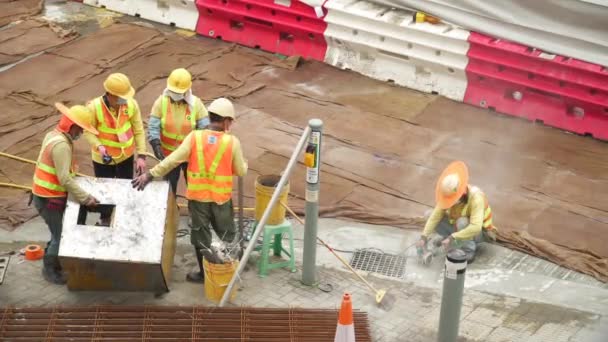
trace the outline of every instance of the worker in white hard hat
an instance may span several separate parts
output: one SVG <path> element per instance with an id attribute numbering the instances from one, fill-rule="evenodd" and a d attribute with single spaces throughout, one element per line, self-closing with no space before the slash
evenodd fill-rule
<path id="1" fill-rule="evenodd" d="M 421 237 L 417 244 L 418 248 L 426 249 L 430 238 L 434 233 L 438 234 L 442 245 L 446 251 L 450 249 L 461 249 L 466 255 L 468 263 L 473 261 L 477 250 L 477 244 L 486 239 L 495 240 L 496 229 L 493 225 L 492 212 L 485 194 L 477 187 L 469 184 L 469 176 L 467 167 L 462 161 L 457 161 L 450 164 L 442 173 L 436 185 L 435 195 L 436 199 L 436 206 L 427 221 Z"/>
<path id="2" fill-rule="evenodd" d="M 236 237 L 236 230 L 232 200 L 233 176 L 245 176 L 247 169 L 247 164 L 244 159 L 239 139 L 228 132 L 235 119 L 235 111 L 232 103 L 223 97 L 212 102 L 208 108 L 210 121 L 209 129 L 193 131 L 185 137 L 180 146 L 161 162 L 149 171 L 133 180 L 132 185 L 142 191 L 154 177 L 163 177 L 176 167 L 182 163 L 188 162 L 187 175 L 187 193 L 188 205 L 192 221 L 191 242 L 195 249 L 199 269 L 187 275 L 187 281 L 202 283 L 204 280 L 203 255 L 208 262 L 214 263 L 214 256 L 211 246 L 212 235 L 211 228 L 215 231 L 218 237 L 230 245 L 233 252 L 238 248 L 238 241 L 234 241 Z"/>
<path id="3" fill-rule="evenodd" d="M 192 94 L 192 76 L 186 69 L 180 68 L 172 71 L 167 80 L 166 88 L 153 104 L 148 124 L 148 140 L 153 149 L 155 155 L 158 159 L 162 160 L 176 150 L 187 135 L 193 130 L 206 128 L 209 123 L 208 112 L 200 98 Z M 186 177 L 187 162 L 179 165 L 164 177 L 169 181 L 174 194 L 176 194 L 177 186 L 181 171 Z"/>
<path id="4" fill-rule="evenodd" d="M 137 174 L 145 173 L 146 167 L 146 144 L 144 128 L 138 103 L 133 97 L 135 92 L 127 76 L 121 73 L 113 73 L 108 76 L 103 84 L 105 94 L 90 101 L 87 105 L 90 111 L 94 113 L 92 125 L 100 132 L 96 135 L 85 132 L 84 136 L 91 146 L 94 173 L 97 178 L 109 178 L 132 179 L 134 175 L 134 167 Z M 101 218 L 97 225 L 109 226 L 112 215 L 112 207 L 102 205 L 98 208 Z M 84 217 L 79 217 L 79 221 L 83 221 Z"/>

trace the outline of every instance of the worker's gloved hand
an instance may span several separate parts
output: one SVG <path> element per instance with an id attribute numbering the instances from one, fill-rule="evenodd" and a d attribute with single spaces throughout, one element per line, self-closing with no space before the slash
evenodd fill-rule
<path id="1" fill-rule="evenodd" d="M 151 145 L 155 156 L 158 160 L 162 161 L 165 157 L 163 152 L 161 148 L 161 144 L 159 139 L 154 139 L 150 141 L 150 145 Z"/>
<path id="2" fill-rule="evenodd" d="M 441 242 L 443 248 L 446 252 L 448 251 L 452 241 L 453 241 L 453 237 L 451 236 L 449 236 Z"/>
<path id="3" fill-rule="evenodd" d="M 143 155 L 138 155 L 137 159 L 136 160 L 136 175 L 138 176 L 144 174 L 146 171 L 146 157 Z"/>
<path id="4" fill-rule="evenodd" d="M 94 196 L 90 195 L 89 195 L 83 204 L 84 205 L 87 207 L 94 207 L 98 205 L 99 205 L 100 202 Z"/>
<path id="5" fill-rule="evenodd" d="M 133 187 L 140 191 L 144 190 L 148 183 L 153 179 L 152 175 L 148 172 L 146 172 L 142 174 L 133 179 L 131 183 Z"/>
<path id="6" fill-rule="evenodd" d="M 111 163 L 113 159 L 112 158 L 108 153 L 106 147 L 102 145 L 101 144 L 98 148 L 98 150 L 102 157 L 103 164 L 107 164 L 106 165 Z"/>

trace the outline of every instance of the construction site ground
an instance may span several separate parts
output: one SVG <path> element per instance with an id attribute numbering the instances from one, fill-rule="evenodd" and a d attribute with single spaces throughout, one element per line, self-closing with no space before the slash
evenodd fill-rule
<path id="1" fill-rule="evenodd" d="M 342 293 L 348 292 L 353 295 L 354 307 L 369 313 L 373 340 L 397 342 L 436 341 L 441 297 L 443 260 L 437 258 L 429 268 L 418 265 L 413 249 L 406 249 L 417 237 L 416 233 L 390 227 L 359 224 L 331 219 L 321 219 L 319 236 L 339 250 L 348 261 L 354 249 L 375 248 L 387 252 L 407 256 L 406 276 L 400 279 L 379 276 L 375 274 L 366 275 L 375 287 L 389 290 L 381 306 L 376 305 L 373 294 L 351 274 L 322 246 L 318 246 L 318 284 L 331 284 L 330 293 L 319 290 L 325 286 L 309 287 L 300 284 L 303 228 L 294 222 L 298 272 L 292 273 L 287 270 L 274 270 L 264 279 L 257 275 L 257 252 L 250 262 L 250 269 L 243 274 L 236 299 L 228 305 L 263 307 L 339 308 Z M 608 287 L 585 276 L 556 267 L 548 262 L 497 246 L 484 246 L 479 258 L 467 270 L 461 321 L 462 341 L 512 342 L 519 341 L 552 341 L 603 342 L 608 331 Z M 203 286 L 185 282 L 185 274 L 195 268 L 194 254 L 187 236 L 179 238 L 169 293 L 158 299 L 152 293 L 96 292 L 70 292 L 63 286 L 51 285 L 41 278 L 41 262 L 21 261 L 23 257 L 12 257 L 4 283 L 0 287 L 0 303 L 18 306 L 91 305 L 97 304 L 116 305 L 216 305 L 204 298 Z M 18 250 L 30 242 L 43 243 L 48 237 L 43 221 L 36 219 L 10 234 L 4 234 L 0 240 L 0 251 Z M 188 227 L 185 218 L 181 223 L 182 228 Z"/>
<path id="2" fill-rule="evenodd" d="M 233 132 L 240 138 L 251 169 L 245 180 L 246 207 L 254 205 L 254 178 L 262 174 L 280 174 L 308 120 L 317 116 L 325 121 L 322 161 L 319 234 L 348 259 L 356 249 L 370 248 L 407 257 L 406 275 L 399 279 L 368 275 L 377 288 L 387 288 L 394 300 L 392 307 L 377 308 L 372 295 L 327 251 L 318 245 L 319 282 L 334 287 L 329 293 L 299 284 L 300 273 L 273 270 L 267 278 L 258 278 L 255 263 L 243 276 L 234 305 L 269 307 L 338 307 L 343 292 L 352 292 L 355 308 L 369 312 L 375 341 L 434 341 L 436 332 L 443 275 L 440 257 L 428 269 L 418 265 L 411 247 L 420 234 L 422 214 L 433 206 L 435 180 L 450 160 L 461 159 L 468 163 L 472 182 L 487 192 L 500 232 L 499 245 L 485 245 L 467 273 L 461 332 L 466 341 L 605 341 L 608 331 L 608 151 L 606 143 L 458 103 L 437 96 L 409 90 L 315 62 L 283 57 L 196 36 L 188 32 L 127 17 L 74 2 L 48 1 L 42 15 L 5 26 L 0 31 L 0 103 L 4 109 L 0 130 L 0 151 L 35 160 L 43 137 L 59 120 L 52 104 L 57 101 L 80 104 L 102 94 L 102 80 L 111 72 L 125 72 L 134 84 L 145 121 L 154 99 L 162 92 L 168 73 L 176 67 L 187 67 L 195 77 L 193 91 L 206 102 L 223 95 L 236 102 L 238 119 Z M 184 282 L 185 274 L 196 264 L 187 236 L 179 239 L 170 292 L 159 299 L 148 293 L 68 292 L 65 287 L 50 285 L 40 275 L 41 262 L 21 261 L 21 257 L 13 256 L 0 291 L 1 305 L 166 304 L 213 305 L 205 300 L 202 287 Z M 43 243 L 49 239 L 45 224 L 27 204 L 27 195 L 23 190 L 0 188 L 0 252 L 22 249 L 29 242 Z M 33 172 L 32 165 L 3 158 L 0 164 L 0 182 L 30 186 Z M 300 214 L 304 206 L 305 168 L 299 163 L 290 180 L 290 205 Z M 75 143 L 80 171 L 92 175 L 90 154 L 85 141 Z M 301 266 L 302 228 L 296 224 L 297 262 Z"/>

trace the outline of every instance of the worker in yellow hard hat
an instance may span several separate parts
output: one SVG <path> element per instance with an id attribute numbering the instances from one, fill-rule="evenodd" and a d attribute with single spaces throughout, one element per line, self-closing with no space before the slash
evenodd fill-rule
<path id="1" fill-rule="evenodd" d="M 436 205 L 427 221 L 421 237 L 417 244 L 418 249 L 426 249 L 430 238 L 435 232 L 438 236 L 437 245 L 441 244 L 445 250 L 454 249 L 461 249 L 466 255 L 468 262 L 473 262 L 478 244 L 485 239 L 495 240 L 496 229 L 493 224 L 492 212 L 485 194 L 476 186 L 469 184 L 469 175 L 467 166 L 461 161 L 452 162 L 443 172 L 436 185 L 435 193 Z"/>
<path id="2" fill-rule="evenodd" d="M 59 247 L 62 230 L 62 221 L 67 202 L 68 193 L 76 201 L 86 206 L 92 207 L 98 204 L 98 200 L 80 187 L 75 180 L 75 162 L 73 158 L 73 141 L 78 140 L 82 134 L 84 130 L 93 135 L 99 133 L 91 124 L 93 114 L 86 107 L 78 105 L 68 108 L 58 102 L 55 107 L 62 115 L 57 127 L 45 136 L 37 161 L 33 179 L 32 194 L 32 200 L 37 210 L 47 225 L 51 234 L 51 239 L 47 244 L 43 261 L 43 275 L 46 280 L 55 284 L 65 284 L 66 280 L 61 268 L 58 258 Z"/>
<path id="3" fill-rule="evenodd" d="M 209 107 L 209 116 L 210 120 L 209 129 L 193 131 L 185 137 L 180 146 L 161 162 L 149 171 L 133 180 L 133 186 L 141 190 L 155 177 L 162 177 L 182 163 L 188 162 L 187 177 L 188 182 L 186 196 L 192 221 L 191 242 L 195 249 L 199 270 L 188 274 L 187 280 L 193 282 L 204 282 L 203 255 L 208 262 L 216 263 L 217 257 L 211 248 L 212 228 L 223 241 L 231 244 L 230 250 L 238 254 L 238 241 L 235 242 L 236 230 L 232 201 L 232 191 L 233 175 L 244 176 L 247 170 L 247 164 L 244 159 L 239 139 L 229 133 L 232 124 L 235 119 L 235 113 L 233 104 L 223 97 L 212 102 Z"/>
<path id="4" fill-rule="evenodd" d="M 130 179 L 134 178 L 134 165 L 138 174 L 144 173 L 146 169 L 146 144 L 143 124 L 138 104 L 133 97 L 135 92 L 127 76 L 121 73 L 113 73 L 108 76 L 103 84 L 105 94 L 90 101 L 87 106 L 94 115 L 92 121 L 93 126 L 99 131 L 98 135 L 85 133 L 85 137 L 91 146 L 94 171 L 96 177 Z M 105 206 L 99 206 L 101 219 L 98 225 L 108 226 L 110 222 L 112 213 L 111 207 Z"/>
<path id="5" fill-rule="evenodd" d="M 200 98 L 192 94 L 192 76 L 186 69 L 180 68 L 172 71 L 167 80 L 166 88 L 153 104 L 148 124 L 148 140 L 153 149 L 155 155 L 158 159 L 162 160 L 176 150 L 187 135 L 193 130 L 206 128 L 209 123 L 208 112 Z M 169 181 L 174 194 L 176 193 L 180 172 L 184 172 L 185 177 L 188 163 L 184 162 L 169 172 L 165 178 Z"/>

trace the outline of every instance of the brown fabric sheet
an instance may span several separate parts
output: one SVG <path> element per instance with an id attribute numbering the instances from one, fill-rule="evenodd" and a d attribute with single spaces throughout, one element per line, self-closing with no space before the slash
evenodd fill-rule
<path id="1" fill-rule="evenodd" d="M 138 91 L 136 97 L 146 118 L 153 102 L 164 87 L 165 79 L 174 67 L 187 67 L 194 75 L 193 91 L 207 102 L 219 96 L 231 97 L 237 105 L 238 119 L 233 131 L 241 139 L 251 170 L 245 179 L 246 206 L 254 204 L 254 183 L 256 175 L 282 172 L 307 120 L 317 116 L 325 121 L 320 200 L 322 216 L 420 229 L 423 223 L 420 218 L 434 203 L 433 192 L 435 181 L 445 165 L 456 158 L 466 161 L 471 171 L 471 180 L 488 194 L 504 244 L 553 261 L 606 281 L 608 248 L 600 242 L 608 240 L 608 155 L 605 143 L 499 115 L 434 96 L 400 88 L 314 62 L 278 59 L 264 53 L 208 39 L 186 38 L 131 24 L 116 24 L 47 52 L 0 74 L 0 103 L 6 110 L 6 120 L 0 124 L 0 150 L 35 159 L 43 136 L 59 119 L 51 105 L 55 101 L 82 103 L 102 93 L 102 81 L 109 73 L 119 71 L 127 74 Z M 0 225 L 8 230 L 33 215 L 23 205 L 23 191 L 0 189 Z M 34 168 L 30 165 L 4 160 L 0 165 L 0 180 L 29 185 Z M 304 166 L 298 163 L 291 178 L 290 205 L 301 215 L 304 204 Z M 91 163 L 86 142 L 76 142 L 77 158 L 82 172 L 91 174 Z"/>
<path id="2" fill-rule="evenodd" d="M 1 31 L 0 32 L 0 67 L 20 60 L 30 55 L 58 46 L 74 39 L 77 34 L 72 31 L 63 29 L 40 19 L 35 18 L 20 22 Z"/>
<path id="3" fill-rule="evenodd" d="M 0 27 L 8 24 L 15 21 L 26 18 L 33 15 L 40 13 L 42 11 L 44 4 L 44 0 L 0 0 Z"/>

